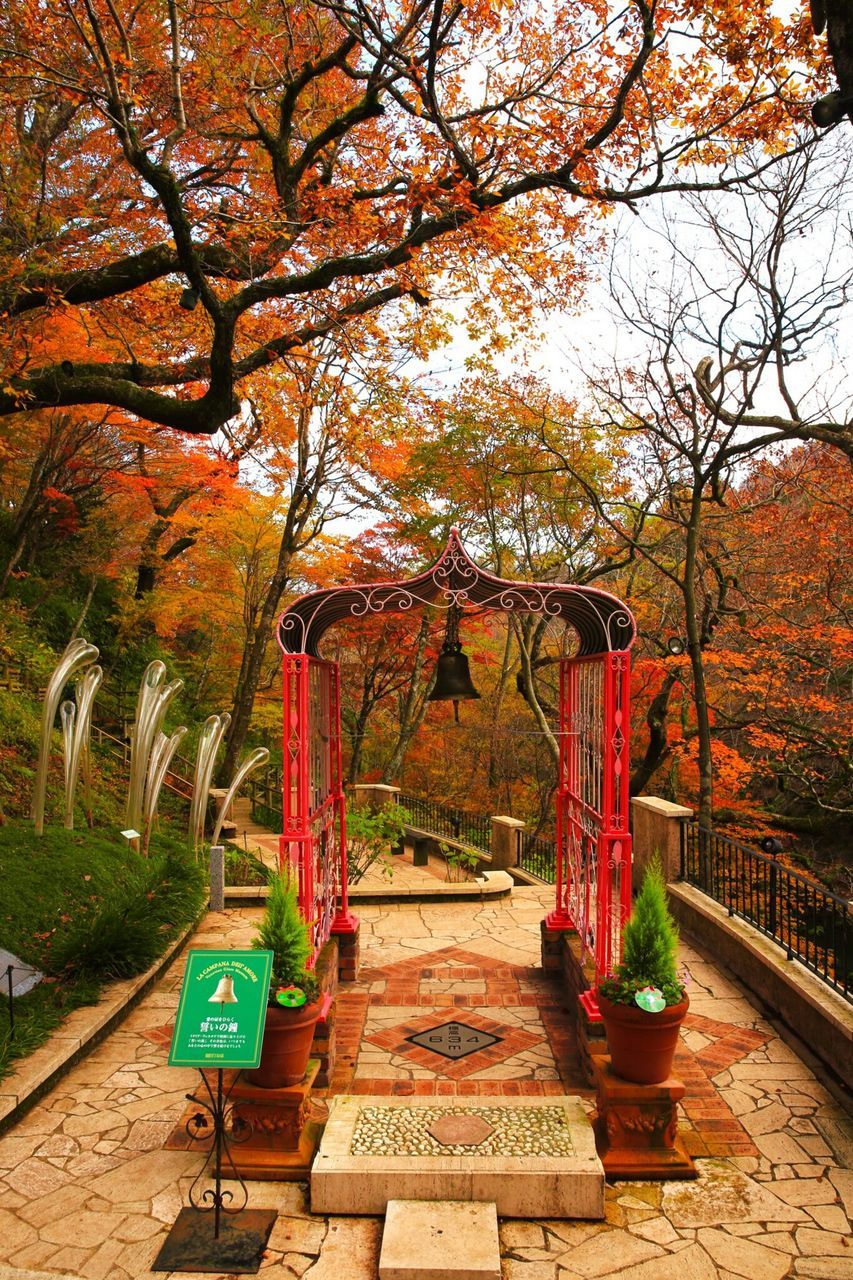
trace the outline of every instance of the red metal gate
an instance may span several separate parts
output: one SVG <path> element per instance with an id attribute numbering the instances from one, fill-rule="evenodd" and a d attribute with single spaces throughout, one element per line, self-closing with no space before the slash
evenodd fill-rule
<path id="1" fill-rule="evenodd" d="M 311 963 L 333 932 L 351 932 L 357 924 L 348 911 L 346 861 L 345 803 L 342 782 L 340 719 L 340 678 L 338 665 L 305 654 L 285 655 L 283 662 L 284 729 L 283 740 L 283 833 L 280 838 L 280 863 L 289 862 L 298 875 L 300 910 L 310 925 L 314 952 Z"/>
<path id="2" fill-rule="evenodd" d="M 546 918 L 550 928 L 576 928 L 584 954 L 593 958 L 597 979 L 609 973 L 619 958 L 621 930 L 630 910 L 631 880 L 631 839 L 628 829 L 628 765 L 630 656 L 627 651 L 563 660 L 560 672 L 560 754 L 557 802 L 557 866 L 555 910 Z"/>
<path id="3" fill-rule="evenodd" d="M 316 648 L 325 631 L 335 623 L 384 612 L 475 607 L 482 612 L 531 613 L 572 625 L 578 637 L 578 655 L 561 663 L 560 726 L 560 773 L 557 804 L 558 862 L 555 908 L 546 919 L 550 928 L 577 928 L 585 952 L 593 956 L 597 976 L 605 975 L 618 960 L 621 925 L 629 911 L 631 849 L 628 822 L 629 651 L 635 635 L 634 619 L 621 600 L 597 588 L 507 581 L 483 570 L 469 558 L 454 528 L 438 561 L 418 576 L 405 581 L 330 588 L 305 595 L 289 606 L 279 621 L 279 641 L 283 651 L 284 721 L 282 862 L 287 859 L 298 869 L 301 908 L 312 929 L 315 954 L 332 933 L 353 933 L 358 923 L 348 910 L 345 817 L 341 764 L 340 687 L 338 665 L 321 659 Z"/>

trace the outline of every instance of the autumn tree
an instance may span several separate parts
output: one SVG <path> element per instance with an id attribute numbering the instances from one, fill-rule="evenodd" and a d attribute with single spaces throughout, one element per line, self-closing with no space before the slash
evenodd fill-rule
<path id="1" fill-rule="evenodd" d="M 850 527 L 853 481 L 848 463 L 835 449 L 819 443 L 756 464 L 732 494 L 725 545 L 744 610 L 727 618 L 721 628 L 711 683 L 717 734 L 743 759 L 743 799 L 761 805 L 778 825 L 797 832 L 840 833 L 853 812 L 853 743 L 850 732 L 851 622 L 853 615 Z"/>
<path id="2" fill-rule="evenodd" d="M 710 826 L 713 788 L 712 721 L 704 656 L 722 619 L 744 608 L 724 553 L 723 530 L 728 519 L 727 495 L 747 460 L 793 440 L 817 439 L 853 456 L 849 388 L 827 368 L 823 378 L 795 376 L 844 315 L 853 282 L 850 266 L 835 253 L 836 236 L 841 236 L 837 158 L 810 150 L 722 205 L 696 201 L 689 251 L 674 237 L 667 269 L 641 286 L 621 275 L 613 295 L 622 320 L 649 343 L 646 361 L 612 367 L 592 377 L 599 420 L 621 430 L 630 447 L 633 493 L 615 498 L 585 483 L 586 494 L 611 529 L 679 600 L 681 632 L 690 664 L 698 753 L 700 822 Z M 583 477 L 554 436 L 546 411 L 541 431 L 562 471 L 584 485 Z M 815 246 L 810 261 L 803 262 L 802 236 Z"/>
<path id="3" fill-rule="evenodd" d="M 285 592 L 299 582 L 300 560 L 333 520 L 351 516 L 365 506 L 376 487 L 398 469 L 406 452 L 401 385 L 383 334 L 362 335 L 361 348 L 340 352 L 332 342 L 317 345 L 312 353 L 290 359 L 260 391 L 253 410 L 262 417 L 261 443 L 252 452 L 253 464 L 265 474 L 262 485 L 271 486 L 279 495 L 277 515 L 278 545 L 259 598 L 237 673 L 221 776 L 232 776 L 248 731 L 254 700 Z"/>
<path id="4" fill-rule="evenodd" d="M 581 487 L 553 474 L 553 458 L 541 439 L 539 410 L 528 405 L 528 391 L 542 388 L 533 378 L 502 379 L 486 374 L 465 381 L 450 397 L 437 399 L 421 415 L 424 440 L 414 451 L 397 499 L 410 513 L 408 527 L 430 532 L 437 544 L 442 546 L 450 526 L 458 523 L 469 545 L 480 552 L 483 563 L 500 576 L 536 581 L 588 584 L 613 571 L 627 556 L 604 525 Z M 487 734 L 490 783 L 497 784 L 500 726 L 505 698 L 521 692 L 534 719 L 527 731 L 538 734 L 556 766 L 559 752 L 556 729 L 555 663 L 571 651 L 572 637 L 555 636 L 549 618 L 519 613 L 499 625 L 503 646 L 491 705 L 491 731 Z M 590 486 L 616 493 L 619 446 L 615 434 L 590 428 L 572 433 L 565 443 Z M 554 417 L 572 415 L 573 404 L 553 392 Z"/>
<path id="5" fill-rule="evenodd" d="M 105 498 L 116 477 L 132 465 L 130 450 L 113 415 L 102 412 L 93 419 L 86 413 L 71 411 L 18 416 L 10 422 L 4 451 L 0 459 L 0 494 L 3 506 L 2 534 L 4 547 L 0 583 L 0 596 L 6 594 L 14 574 L 25 572 L 38 554 L 40 543 L 75 533 Z"/>
<path id="6" fill-rule="evenodd" d="M 247 457 L 258 438 L 260 423 L 249 407 L 247 417 L 235 434 L 225 433 L 213 438 L 196 441 L 191 437 L 176 438 L 173 433 L 149 433 L 146 437 L 136 433 L 133 475 L 138 493 L 143 495 L 150 509 L 145 533 L 140 545 L 134 594 L 139 601 L 154 589 L 163 570 L 193 546 L 202 534 L 211 513 L 220 505 L 233 499 L 234 484 L 238 481 L 240 462 Z"/>
<path id="7" fill-rule="evenodd" d="M 428 609 L 415 616 L 409 612 L 352 618 L 332 628 L 324 644 L 324 652 L 339 663 L 341 675 L 341 719 L 346 741 L 346 771 L 349 784 L 358 780 L 366 766 L 373 773 L 380 769 L 383 782 L 397 780 L 408 744 L 422 722 L 438 646 L 434 610 Z M 417 552 L 399 522 L 376 525 L 341 545 L 333 542 L 312 566 L 312 578 L 324 585 L 396 581 L 411 576 L 421 568 Z M 371 732 L 379 711 L 383 711 L 381 731 Z M 382 744 L 366 751 L 371 736 Z M 432 661 L 426 670 L 424 660 L 428 653 Z"/>
<path id="8" fill-rule="evenodd" d="M 806 21 L 787 31 L 768 0 L 735 9 L 725 0 L 705 5 L 632 0 L 616 15 L 568 0 L 543 12 L 530 0 L 510 10 L 491 0 L 467 7 L 438 0 L 412 0 L 402 7 L 366 0 L 262 0 L 248 9 L 196 0 L 135 5 L 126 0 L 87 0 L 82 6 L 11 0 L 0 18 L 0 144 L 7 159 L 0 180 L 0 304 L 8 334 L 0 395 L 0 412 L 104 404 L 188 433 L 210 434 L 235 417 L 260 374 L 325 336 L 339 338 L 356 319 L 396 305 L 394 324 L 418 331 L 418 311 L 430 300 L 464 296 L 474 328 L 508 303 L 520 318 L 541 289 L 565 302 L 582 279 L 583 247 L 604 209 L 679 190 L 736 186 L 790 143 L 804 92 L 813 92 Z M 745 139 L 769 138 L 772 155 L 745 155 Z"/>

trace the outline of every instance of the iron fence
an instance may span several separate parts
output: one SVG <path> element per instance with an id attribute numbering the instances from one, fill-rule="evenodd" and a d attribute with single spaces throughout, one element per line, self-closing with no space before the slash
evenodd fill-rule
<path id="1" fill-rule="evenodd" d="M 491 847 L 491 818 L 479 815 L 407 794 L 399 794 L 398 803 L 409 811 L 412 817 L 412 826 L 439 836 L 455 840 L 488 853 Z"/>
<path id="2" fill-rule="evenodd" d="M 163 780 L 163 786 L 185 800 L 191 799 L 194 784 L 193 779 L 193 763 L 176 752 L 172 757 L 169 768 Z M 99 724 L 93 723 L 91 727 L 91 739 L 100 749 L 121 760 L 126 767 L 129 763 L 131 750 L 129 741 L 110 733 Z"/>
<path id="3" fill-rule="evenodd" d="M 786 949 L 788 959 L 796 959 L 853 1004 L 853 913 L 848 902 L 781 864 L 771 855 L 766 855 L 687 821 L 682 827 L 681 854 L 681 878 L 726 907 L 730 915 L 741 917 Z"/>
<path id="4" fill-rule="evenodd" d="M 283 829 L 282 771 L 268 767 L 263 773 L 247 780 L 245 785 L 250 799 L 252 820 L 276 833 L 281 833 Z"/>
<path id="5" fill-rule="evenodd" d="M 556 844 L 554 840 L 534 835 L 530 832 L 518 830 L 518 867 L 545 883 L 552 884 L 556 882 Z"/>

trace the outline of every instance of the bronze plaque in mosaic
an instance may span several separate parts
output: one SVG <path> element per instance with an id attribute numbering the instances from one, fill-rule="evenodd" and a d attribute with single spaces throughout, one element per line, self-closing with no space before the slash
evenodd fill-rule
<path id="1" fill-rule="evenodd" d="M 428 1126 L 427 1132 L 439 1143 L 446 1146 L 477 1146 L 494 1133 L 493 1126 L 481 1117 L 470 1113 L 456 1114 L 445 1114 Z"/>

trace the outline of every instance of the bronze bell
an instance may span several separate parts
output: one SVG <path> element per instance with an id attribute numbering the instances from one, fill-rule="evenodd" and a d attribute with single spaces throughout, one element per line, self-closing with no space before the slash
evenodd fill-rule
<path id="1" fill-rule="evenodd" d="M 458 702 L 462 700 L 477 699 L 481 696 L 474 686 L 471 677 L 468 657 L 463 653 L 458 632 L 461 609 L 454 605 L 449 609 L 445 638 L 437 662 L 434 686 L 428 697 L 429 701 L 453 700 L 454 706 L 454 716 L 458 723 Z"/>
<path id="2" fill-rule="evenodd" d="M 474 699 L 481 696 L 474 686 L 471 678 L 468 657 L 460 650 L 456 652 L 441 652 L 437 660 L 436 677 L 433 689 L 429 695 L 430 701 Z"/>

